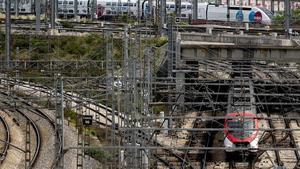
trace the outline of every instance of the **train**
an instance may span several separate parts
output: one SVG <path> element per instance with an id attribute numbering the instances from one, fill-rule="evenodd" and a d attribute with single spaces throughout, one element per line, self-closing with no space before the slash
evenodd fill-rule
<path id="1" fill-rule="evenodd" d="M 224 146 L 229 149 L 226 149 L 227 152 L 232 152 L 236 150 L 230 148 L 249 148 L 250 153 L 251 152 L 257 152 L 258 148 L 259 137 L 258 136 L 258 130 L 259 124 L 258 120 L 256 116 L 257 115 L 250 111 L 248 112 L 233 112 L 226 115 L 227 118 L 226 118 L 224 126 L 225 130 L 225 134 L 226 136 L 224 140 Z M 230 128 L 237 129 L 239 130 L 230 130 Z"/>
<path id="2" fill-rule="evenodd" d="M 19 10 L 17 11 L 21 14 L 32 14 L 34 12 L 34 8 L 33 1 L 35 0 L 19 0 L 18 8 Z M 0 12 L 5 12 L 5 0 L 0 0 Z M 13 1 L 11 1 L 11 13 L 15 13 L 16 12 L 15 9 L 15 5 L 18 5 Z M 43 8 L 43 5 L 41 5 L 42 7 L 40 8 Z"/>
<path id="3" fill-rule="evenodd" d="M 224 22 L 228 21 L 233 22 L 241 22 L 258 23 L 268 25 L 270 25 L 272 21 L 273 13 L 267 9 L 262 7 L 250 6 L 229 6 L 222 4 L 198 3 L 198 15 L 196 20 L 203 21 L 219 21 Z M 123 15 L 129 15 L 136 18 L 138 17 L 138 11 L 141 11 L 140 16 L 147 19 L 151 12 L 155 13 L 156 5 L 157 4 L 153 3 L 153 7 L 151 11 L 148 1 L 128 0 L 77 0 L 77 12 L 78 16 L 82 17 L 93 16 L 98 19 Z M 73 17 L 75 14 L 75 0 L 58 0 L 58 7 L 57 11 L 59 17 L 66 16 Z M 19 13 L 22 14 L 34 13 L 34 5 L 29 4 L 34 4 L 34 0 L 23 0 L 19 2 Z M 181 9 L 181 19 L 187 19 L 191 18 L 192 14 L 193 7 L 192 3 L 188 2 L 182 2 L 180 7 Z M 175 1 L 166 1 L 166 10 L 168 14 L 175 12 Z M 5 11 L 5 0 L 0 0 L 0 11 Z M 11 11 L 14 12 L 14 1 L 12 4 Z M 139 1 L 141 4 L 137 5 Z"/>
<path id="4" fill-rule="evenodd" d="M 232 86 L 229 91 L 230 93 L 228 100 L 227 112 L 224 124 L 224 134 L 225 132 L 224 146 L 229 149 L 226 149 L 227 152 L 231 152 L 236 151 L 231 148 L 245 148 L 249 149 L 249 151 L 254 153 L 258 151 L 258 146 L 259 138 L 258 134 L 259 122 L 257 116 L 257 112 L 256 108 L 255 103 L 254 89 L 252 81 L 250 80 L 252 75 L 251 71 L 246 73 L 245 74 L 246 70 L 251 70 L 251 66 L 251 62 L 239 63 L 241 62 L 233 62 L 232 67 L 235 73 L 231 75 L 234 81 Z"/>
<path id="5" fill-rule="evenodd" d="M 218 21 L 227 22 L 225 21 L 234 22 L 240 22 L 257 23 L 266 25 L 270 25 L 272 21 L 273 15 L 273 13 L 267 9 L 262 7 L 240 6 L 229 6 L 222 4 L 217 4 L 201 3 L 199 4 L 198 5 L 198 14 L 197 19 L 199 20 L 212 21 Z"/>

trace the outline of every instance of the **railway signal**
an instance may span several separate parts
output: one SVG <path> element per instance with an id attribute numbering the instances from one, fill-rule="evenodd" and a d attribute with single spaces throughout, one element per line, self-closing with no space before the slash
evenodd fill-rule
<path id="1" fill-rule="evenodd" d="M 175 19 L 175 23 L 178 24 L 180 23 L 180 17 L 176 17 Z"/>
<path id="2" fill-rule="evenodd" d="M 91 115 L 83 115 L 82 117 L 82 121 L 83 125 L 88 126 L 92 125 L 93 116 Z"/>

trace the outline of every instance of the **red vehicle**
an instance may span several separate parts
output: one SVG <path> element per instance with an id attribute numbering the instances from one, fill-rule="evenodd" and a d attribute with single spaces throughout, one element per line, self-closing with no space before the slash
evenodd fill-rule
<path id="1" fill-rule="evenodd" d="M 228 148 L 234 148 L 243 147 L 252 149 L 254 149 L 249 151 L 255 152 L 257 151 L 259 138 L 257 137 L 259 124 L 258 126 L 258 119 L 256 118 L 256 114 L 254 114 L 250 112 L 234 112 L 225 115 L 229 117 L 225 119 L 224 130 L 226 136 L 224 142 L 225 147 Z M 231 150 L 229 150 L 231 149 L 225 150 L 229 152 L 235 150 Z M 234 130 L 230 130 L 230 128 L 232 129 Z M 235 118 L 230 118 L 233 117 Z"/>

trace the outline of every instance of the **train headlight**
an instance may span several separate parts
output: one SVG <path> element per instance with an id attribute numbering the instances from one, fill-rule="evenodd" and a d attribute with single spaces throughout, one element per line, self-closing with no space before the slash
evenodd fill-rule
<path id="1" fill-rule="evenodd" d="M 257 137 L 251 142 L 250 143 L 250 151 L 252 152 L 256 152 L 258 148 L 258 146 L 259 138 Z"/>
<path id="2" fill-rule="evenodd" d="M 235 148 L 236 147 L 235 144 L 234 144 L 226 137 L 224 141 L 224 144 L 225 148 Z M 224 150 L 228 152 L 232 152 L 235 150 L 229 149 Z"/>

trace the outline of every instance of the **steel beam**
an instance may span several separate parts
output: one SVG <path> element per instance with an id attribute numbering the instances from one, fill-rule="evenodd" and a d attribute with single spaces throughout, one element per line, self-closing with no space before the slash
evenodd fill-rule
<path id="1" fill-rule="evenodd" d="M 284 4 L 285 10 L 284 10 L 285 26 L 285 34 L 286 38 L 289 38 L 290 36 L 290 23 L 291 15 L 290 11 L 291 13 L 290 9 L 291 11 L 290 6 L 290 0 L 284 0 Z"/>
<path id="2" fill-rule="evenodd" d="M 6 31 L 5 35 L 6 39 L 5 47 L 6 63 L 6 67 L 9 68 L 10 61 L 11 55 L 11 15 L 10 11 L 11 7 L 11 2 L 10 0 L 6 0 L 5 3 L 6 7 L 5 12 L 6 10 L 6 16 L 5 25 Z"/>
<path id="3" fill-rule="evenodd" d="M 40 9 L 41 5 L 40 7 L 41 3 L 39 2 L 42 0 L 35 0 L 35 6 L 36 20 L 36 32 L 40 32 L 40 22 L 41 8 Z"/>

